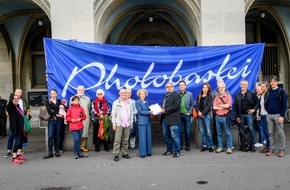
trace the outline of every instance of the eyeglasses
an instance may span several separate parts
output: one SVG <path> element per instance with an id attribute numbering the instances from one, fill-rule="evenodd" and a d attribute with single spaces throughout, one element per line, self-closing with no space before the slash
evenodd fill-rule
<path id="1" fill-rule="evenodd" d="M 171 86 L 166 86 L 166 88 L 172 87 L 174 86 L 169 85 Z"/>
<path id="2" fill-rule="evenodd" d="M 97 95 L 102 95 L 102 93 L 98 93 Z"/>

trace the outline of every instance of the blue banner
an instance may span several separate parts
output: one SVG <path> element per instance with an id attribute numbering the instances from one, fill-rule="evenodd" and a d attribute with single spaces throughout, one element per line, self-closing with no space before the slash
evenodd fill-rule
<path id="1" fill-rule="evenodd" d="M 58 98 L 64 98 L 68 100 L 72 95 L 76 94 L 76 87 L 82 84 L 85 88 L 85 94 L 94 100 L 97 89 L 104 89 L 106 97 L 111 103 L 119 97 L 119 89 L 124 88 L 131 88 L 133 91 L 133 98 L 137 99 L 136 93 L 138 89 L 143 88 L 147 89 L 149 93 L 148 100 L 150 104 L 157 103 L 161 103 L 163 95 L 165 94 L 165 84 L 172 81 L 175 86 L 175 91 L 178 91 L 178 81 L 185 80 L 187 84 L 187 90 L 192 92 L 194 96 L 194 102 L 200 92 L 203 82 L 209 82 L 214 91 L 216 88 L 216 83 L 218 79 L 223 79 L 232 95 L 240 91 L 239 83 L 243 79 L 249 80 L 249 89 L 254 90 L 260 69 L 264 47 L 263 43 L 240 45 L 201 47 L 167 47 L 110 45 L 51 39 L 44 38 L 46 62 L 47 64 L 46 71 L 48 75 L 48 90 L 54 88 L 58 90 Z"/>

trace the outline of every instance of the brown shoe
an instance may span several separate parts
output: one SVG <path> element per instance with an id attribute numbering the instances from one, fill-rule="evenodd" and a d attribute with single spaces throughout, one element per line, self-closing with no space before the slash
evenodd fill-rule
<path id="1" fill-rule="evenodd" d="M 269 150 L 266 154 L 266 156 L 270 156 L 274 155 L 274 151 L 273 150 Z"/>
<path id="2" fill-rule="evenodd" d="M 83 152 L 88 152 L 89 150 L 84 147 L 82 147 L 81 150 Z"/>
<path id="3" fill-rule="evenodd" d="M 265 147 L 259 152 L 262 153 L 267 153 L 268 151 L 267 147 Z"/>
<path id="4" fill-rule="evenodd" d="M 278 152 L 278 157 L 284 157 L 285 156 L 285 152 L 282 150 Z"/>

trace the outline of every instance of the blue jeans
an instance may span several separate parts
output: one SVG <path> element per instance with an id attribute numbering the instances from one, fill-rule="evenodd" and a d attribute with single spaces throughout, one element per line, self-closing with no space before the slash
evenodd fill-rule
<path id="1" fill-rule="evenodd" d="M 11 151 L 13 147 L 13 143 L 14 145 L 16 141 L 16 137 L 17 135 L 12 134 L 12 132 L 10 128 L 9 131 L 9 135 L 8 133 L 9 137 L 8 135 L 7 146 L 7 151 Z M 22 149 L 23 148 L 23 144 L 21 143 L 18 148 L 18 149 Z"/>
<path id="2" fill-rule="evenodd" d="M 227 125 L 226 119 L 228 118 L 226 117 L 221 117 L 217 115 L 216 116 L 216 123 L 218 138 L 218 146 L 219 148 L 223 148 L 223 130 L 225 130 L 226 134 L 227 148 L 232 148 L 232 136 L 231 129 L 229 125 Z"/>
<path id="3" fill-rule="evenodd" d="M 179 127 L 180 139 L 180 145 L 182 148 L 184 144 L 184 142 L 186 147 L 190 147 L 190 138 L 191 134 L 190 136 L 191 122 L 191 117 L 190 115 L 180 114 L 181 122 Z M 183 141 L 183 128 L 185 131 L 184 135 L 185 137 L 185 141 Z"/>
<path id="4" fill-rule="evenodd" d="M 60 128 L 59 133 L 60 131 L 59 147 L 59 150 L 63 150 L 63 145 L 65 134 L 65 127 L 66 125 L 64 124 L 64 120 L 63 118 L 59 118 L 58 122 L 60 122 L 59 124 Z"/>
<path id="5" fill-rule="evenodd" d="M 208 114 L 203 117 L 205 118 L 198 117 L 198 122 L 201 136 L 202 140 L 202 145 L 203 147 L 207 147 L 211 148 L 213 144 L 212 139 L 211 126 L 211 122 L 212 120 L 211 115 Z"/>
<path id="6" fill-rule="evenodd" d="M 180 140 L 179 129 L 178 125 L 166 125 L 165 121 L 163 118 L 162 125 L 163 129 L 163 133 L 167 148 L 167 151 L 176 153 L 180 153 Z"/>
<path id="7" fill-rule="evenodd" d="M 250 114 L 242 114 L 241 117 L 241 122 L 242 122 L 240 126 L 243 131 L 244 129 L 245 123 L 247 124 L 250 130 L 251 134 L 252 141 L 250 146 L 253 148 L 256 141 L 255 138 L 255 133 L 254 129 L 253 116 Z"/>
<path id="8" fill-rule="evenodd" d="M 83 130 L 73 130 L 75 131 L 71 131 L 74 141 L 74 154 L 79 154 L 81 153 L 80 146 L 80 142 L 82 138 L 82 136 Z"/>
<path id="9" fill-rule="evenodd" d="M 136 136 L 137 132 L 137 124 L 138 126 L 137 122 L 134 121 L 133 124 L 132 128 L 130 129 L 130 133 L 129 138 L 137 137 Z"/>
<path id="10" fill-rule="evenodd" d="M 270 143 L 268 129 L 266 115 L 261 115 L 261 119 L 260 122 L 262 123 L 260 123 L 263 130 L 264 138 L 266 141 L 266 146 L 269 151 L 270 145 Z"/>
<path id="11" fill-rule="evenodd" d="M 16 153 L 18 149 L 22 149 L 23 141 L 23 131 L 19 131 L 14 137 L 15 140 L 12 152 L 15 153 Z"/>
<path id="12" fill-rule="evenodd" d="M 13 146 L 14 138 L 15 138 L 13 134 L 12 133 L 11 129 L 9 129 L 9 136 L 7 142 L 7 150 L 11 151 Z"/>
<path id="13" fill-rule="evenodd" d="M 130 146 L 132 149 L 132 151 L 135 147 L 136 143 L 136 138 L 135 138 L 137 134 L 137 125 L 138 125 L 136 121 L 133 121 L 133 125 L 131 129 L 130 128 L 130 133 L 129 138 Z"/>
<path id="14" fill-rule="evenodd" d="M 264 139 L 263 130 L 262 129 L 260 120 L 256 120 L 255 118 L 254 123 L 255 129 L 258 134 L 258 141 L 261 145 L 263 143 Z"/>
<path id="15" fill-rule="evenodd" d="M 48 122 L 48 150 L 51 155 L 53 152 L 53 145 L 54 147 L 56 152 L 59 152 L 59 148 L 61 132 L 61 124 L 60 119 L 57 118 L 56 120 L 52 118 L 50 118 Z"/>

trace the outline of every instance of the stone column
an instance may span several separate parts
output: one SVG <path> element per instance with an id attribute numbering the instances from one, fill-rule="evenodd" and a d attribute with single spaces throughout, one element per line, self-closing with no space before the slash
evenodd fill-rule
<path id="1" fill-rule="evenodd" d="M 202 40 L 201 45 L 206 46 L 211 45 L 244 44 L 245 42 L 245 13 L 244 8 L 245 10 L 244 0 L 201 0 L 201 26 Z"/>
<path id="2" fill-rule="evenodd" d="M 70 39 L 74 39 L 78 41 L 94 42 L 94 21 L 93 4 L 94 0 L 73 0 L 75 1 L 67 0 L 51 0 L 51 10 L 52 38 L 63 39 L 67 40 Z"/>
<path id="3" fill-rule="evenodd" d="M 12 76 L 13 78 L 12 67 L 12 60 L 11 55 L 12 57 L 11 49 L 9 53 L 9 51 L 4 37 L 0 31 L 0 82 L 0 96 L 8 101 L 9 96 L 13 91 L 13 81 Z"/>

